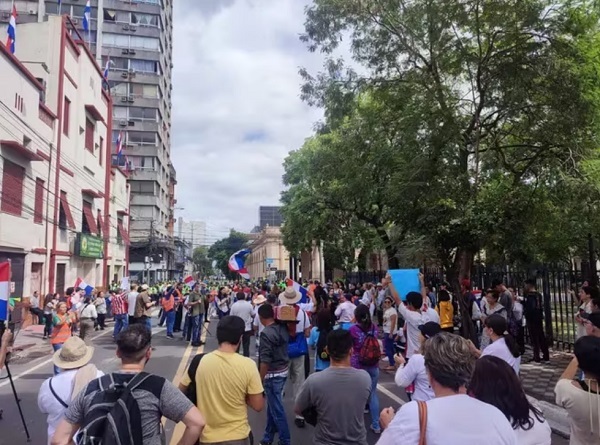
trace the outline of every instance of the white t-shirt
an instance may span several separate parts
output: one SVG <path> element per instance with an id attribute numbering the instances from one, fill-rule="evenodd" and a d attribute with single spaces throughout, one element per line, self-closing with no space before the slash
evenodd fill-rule
<path id="1" fill-rule="evenodd" d="M 127 297 L 128 303 L 128 315 L 133 317 L 135 312 L 136 301 L 138 294 L 138 292 L 134 291 L 130 291 Z"/>
<path id="2" fill-rule="evenodd" d="M 258 310 L 264 303 L 261 304 L 256 306 L 255 306 L 253 310 L 253 316 L 254 316 L 252 324 L 254 327 L 258 329 L 257 338 L 257 339 L 260 338 L 260 335 L 264 329 L 264 326 L 260 322 L 260 318 L 258 314 Z"/>
<path id="3" fill-rule="evenodd" d="M 429 311 L 426 313 L 408 310 L 406 306 L 402 302 L 398 309 L 406 323 L 407 329 L 407 338 L 406 357 L 411 358 L 420 348 L 420 331 L 418 327 L 431 320 Z"/>
<path id="4" fill-rule="evenodd" d="M 480 401 L 467 395 L 456 395 L 432 399 L 427 402 L 427 416 L 426 443 L 433 445 L 459 445 L 474 444 L 497 445 L 518 445 L 516 435 L 503 413 L 495 407 Z M 376 445 L 418 445 L 420 437 L 418 405 L 415 400 L 404 405 L 396 414 L 389 426 L 383 433 Z"/>
<path id="5" fill-rule="evenodd" d="M 340 304 L 339 304 L 335 311 L 335 315 L 340 323 L 347 323 L 351 322 L 354 318 L 354 312 L 356 307 L 352 302 L 346 301 Z"/>
<path id="6" fill-rule="evenodd" d="M 426 311 L 426 315 L 429 321 L 436 322 L 434 323 L 440 324 L 440 319 L 439 315 L 436 310 L 431 308 L 432 307 L 428 307 Z"/>
<path id="7" fill-rule="evenodd" d="M 230 315 L 240 317 L 245 323 L 245 331 L 247 332 L 252 330 L 252 320 L 254 309 L 252 305 L 249 301 L 243 300 L 239 300 L 231 306 Z"/>
<path id="8" fill-rule="evenodd" d="M 591 301 L 587 301 L 589 302 L 583 303 L 579 306 L 579 311 L 582 311 L 588 314 L 592 313 Z M 581 337 L 586 335 L 586 333 L 585 326 L 581 323 L 577 322 L 577 338 L 581 338 Z"/>
<path id="9" fill-rule="evenodd" d="M 394 333 L 396 329 L 396 326 L 392 326 L 392 319 L 391 321 L 392 316 L 396 315 L 396 320 L 397 318 L 397 312 L 395 308 L 391 307 L 384 312 L 383 317 L 383 332 L 386 334 Z"/>
<path id="10" fill-rule="evenodd" d="M 570 445 L 600 445 L 600 396 L 582 389 L 574 386 L 571 380 L 565 379 L 560 379 L 557 383 L 555 387 L 556 404 L 566 409 L 568 415 L 570 426 Z"/>
<path id="11" fill-rule="evenodd" d="M 530 416 L 534 423 L 532 427 L 528 430 L 524 430 L 520 428 L 514 429 L 517 439 L 518 445 L 551 445 L 551 438 L 552 432 L 548 422 L 546 421 L 541 422 L 533 412 L 530 412 Z"/>
<path id="12" fill-rule="evenodd" d="M 414 354 L 409 361 L 404 367 L 400 367 L 396 372 L 395 377 L 395 383 L 400 387 L 405 388 L 414 382 L 414 392 L 412 396 L 412 400 L 421 401 L 427 401 L 433 399 L 435 396 L 430 384 L 425 366 L 423 354 Z"/>
<path id="13" fill-rule="evenodd" d="M 55 398 L 50 389 L 49 383 L 50 378 L 44 381 L 41 386 L 38 395 L 38 408 L 42 414 L 47 414 L 47 420 L 48 426 L 47 430 L 48 438 L 48 445 L 49 445 L 56 428 L 66 410 L 60 402 Z M 52 378 L 52 387 L 57 394 L 65 403 L 69 404 L 70 399 L 77 370 L 64 371 Z M 105 374 L 98 370 L 97 377 L 101 377 Z"/>
<path id="14" fill-rule="evenodd" d="M 297 334 L 302 332 L 311 327 L 310 320 L 303 309 L 300 306 L 296 317 L 296 318 L 298 322 L 296 326 L 296 332 Z"/>
<path id="15" fill-rule="evenodd" d="M 488 345 L 483 351 L 481 355 L 482 357 L 488 355 L 498 357 L 506 362 L 514 369 L 516 374 L 518 375 L 520 366 L 521 358 L 520 356 L 515 358 L 510 351 L 506 343 L 504 338 L 500 338 Z"/>
<path id="16" fill-rule="evenodd" d="M 97 312 L 96 308 L 93 303 L 88 303 L 90 304 L 84 304 L 80 310 L 79 313 L 80 318 L 84 319 L 97 318 Z"/>

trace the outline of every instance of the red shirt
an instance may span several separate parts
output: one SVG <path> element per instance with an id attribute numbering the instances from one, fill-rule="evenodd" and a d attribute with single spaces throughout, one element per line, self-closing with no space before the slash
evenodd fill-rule
<path id="1" fill-rule="evenodd" d="M 126 297 L 125 299 L 125 294 L 121 294 L 114 296 L 111 302 L 111 310 L 114 315 L 122 315 L 128 313 L 128 303 Z"/>

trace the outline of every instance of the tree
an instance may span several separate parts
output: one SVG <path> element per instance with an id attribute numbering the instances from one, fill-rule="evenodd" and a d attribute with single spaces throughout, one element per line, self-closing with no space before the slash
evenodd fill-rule
<path id="1" fill-rule="evenodd" d="M 193 260 L 196 270 L 200 276 L 206 276 L 210 274 L 212 270 L 212 261 L 208 255 L 208 247 L 204 246 L 199 246 L 194 249 L 193 254 Z"/>
<path id="2" fill-rule="evenodd" d="M 220 270 L 228 277 L 232 279 L 235 278 L 235 274 L 230 271 L 228 267 L 228 261 L 232 254 L 244 248 L 250 238 L 245 234 L 231 229 L 230 234 L 226 237 L 214 243 L 208 250 L 208 257 L 216 261 L 216 267 Z"/>

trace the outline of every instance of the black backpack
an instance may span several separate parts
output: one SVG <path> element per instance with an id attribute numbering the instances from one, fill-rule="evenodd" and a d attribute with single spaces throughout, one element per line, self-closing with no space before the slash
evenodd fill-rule
<path id="1" fill-rule="evenodd" d="M 113 374 L 109 374 L 93 381 L 87 386 L 85 396 L 94 393 L 89 410 L 84 417 L 83 422 L 75 441 L 76 445 L 143 445 L 143 435 L 140 408 L 131 391 L 138 389 L 150 392 L 159 400 L 165 380 L 161 377 L 142 372 L 132 377 L 128 382 L 115 381 Z"/>
<path id="2" fill-rule="evenodd" d="M 326 349 L 327 341 L 327 337 L 331 330 L 322 330 L 324 331 L 319 330 L 319 335 L 316 346 L 317 352 L 317 357 L 323 361 L 330 362 L 330 357 Z"/>
<path id="3" fill-rule="evenodd" d="M 201 360 L 207 354 L 197 354 L 192 360 L 188 369 L 187 373 L 190 380 L 190 384 L 187 388 L 186 393 L 187 398 L 195 405 L 197 405 L 197 394 L 196 373 Z"/>

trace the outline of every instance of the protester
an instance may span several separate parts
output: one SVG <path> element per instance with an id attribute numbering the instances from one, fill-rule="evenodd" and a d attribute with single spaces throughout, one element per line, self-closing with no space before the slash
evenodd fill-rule
<path id="1" fill-rule="evenodd" d="M 97 311 L 95 306 L 92 302 L 91 295 L 84 298 L 83 306 L 79 309 L 78 313 L 80 328 L 80 338 L 84 340 L 88 339 L 94 329 L 95 323 L 98 317 Z"/>
<path id="2" fill-rule="evenodd" d="M 454 305 L 447 290 L 443 290 L 438 293 L 438 304 L 436 309 L 439 315 L 440 319 L 440 323 L 441 329 L 447 332 L 452 333 L 454 332 Z"/>
<path id="3" fill-rule="evenodd" d="M 57 300 L 55 301 L 52 294 L 49 293 L 45 296 L 43 304 L 44 306 L 43 312 L 44 318 L 44 325 L 43 340 L 47 339 L 51 335 L 52 329 L 52 322 L 53 314 Z"/>
<path id="4" fill-rule="evenodd" d="M 452 445 L 478 444 L 495 445 L 517 445 L 516 437 L 509 422 L 500 410 L 493 406 L 468 396 L 466 386 L 470 379 L 474 366 L 475 360 L 467 340 L 457 335 L 441 332 L 425 342 L 423 346 L 425 364 L 435 398 L 425 402 L 412 401 L 402 406 L 396 415 L 391 407 L 383 410 L 381 414 L 381 424 L 385 429 L 377 445 L 416 445 L 420 443 L 420 421 L 424 416 L 420 415 L 420 405 L 426 413 L 425 437 L 422 443 Z"/>
<path id="5" fill-rule="evenodd" d="M 106 327 L 105 323 L 107 314 L 107 307 L 106 302 L 103 291 L 99 291 L 93 299 L 92 301 L 96 308 L 97 316 L 95 330 L 104 330 Z"/>
<path id="6" fill-rule="evenodd" d="M 326 347 L 328 334 L 333 330 L 333 322 L 330 311 L 326 308 L 322 308 L 316 315 L 316 325 L 311 329 L 311 333 L 308 341 L 308 345 L 315 350 L 315 371 L 317 372 L 322 371 L 330 366 L 330 358 Z"/>
<path id="7" fill-rule="evenodd" d="M 51 445 L 70 445 L 76 432 L 81 429 L 80 433 L 89 436 L 103 435 L 106 429 L 115 433 L 115 428 L 107 422 L 90 423 L 92 410 L 98 408 L 112 399 L 112 409 L 120 408 L 122 415 L 114 418 L 123 428 L 116 431 L 121 443 L 135 443 L 136 438 L 141 439 L 144 445 L 162 445 L 162 427 L 161 420 L 163 416 L 177 423 L 182 421 L 186 428 L 178 445 L 196 445 L 206 422 L 196 407 L 171 383 L 162 377 L 145 373 L 144 368 L 152 353 L 150 331 L 142 324 L 136 324 L 128 327 L 117 338 L 117 355 L 121 361 L 120 371 L 92 380 L 71 402 L 51 441 Z M 114 400 L 113 394 L 117 389 L 123 393 L 125 386 L 129 393 L 128 397 L 121 396 L 122 403 L 126 406 L 126 402 L 138 403 L 140 418 L 136 419 L 131 412 L 131 418 Z"/>
<path id="8" fill-rule="evenodd" d="M 241 292 L 237 292 L 237 301 L 231 306 L 230 313 L 231 316 L 238 316 L 245 322 L 245 330 L 243 335 L 241 345 L 243 350 L 243 354 L 246 358 L 250 356 L 250 339 L 252 335 L 252 318 L 254 310 L 251 303 L 246 298 L 245 294 Z"/>
<path id="9" fill-rule="evenodd" d="M 600 378 L 600 337 L 586 335 L 576 341 L 574 347 L 574 357 L 561 376 L 555 387 L 556 403 L 567 411 L 570 425 L 570 445 L 600 445 L 600 386 L 599 382 Z M 585 380 L 575 380 L 578 368 L 582 370 L 585 376 Z"/>
<path id="10" fill-rule="evenodd" d="M 334 313 L 338 320 L 341 329 L 348 330 L 350 327 L 354 318 L 354 312 L 356 305 L 351 302 L 350 297 L 344 294 L 340 294 L 339 299 L 339 304 L 335 310 Z"/>
<path id="11" fill-rule="evenodd" d="M 114 318 L 114 322 L 113 339 L 116 339 L 117 335 L 128 326 L 128 305 L 127 298 L 125 293 L 118 293 L 112 295 L 111 299 L 111 303 L 112 313 Z"/>
<path id="12" fill-rule="evenodd" d="M 389 371 L 395 371 L 394 354 L 395 356 L 394 343 L 395 333 L 397 329 L 398 313 L 394 305 L 393 297 L 386 297 L 384 301 L 383 328 L 383 338 L 384 348 L 389 364 L 384 370 Z"/>
<path id="13" fill-rule="evenodd" d="M 596 288 L 589 286 L 585 286 L 580 289 L 579 294 L 579 298 L 580 304 L 578 312 L 575 318 L 577 324 L 577 328 L 576 339 L 586 335 L 585 328 L 584 324 L 585 316 L 592 312 L 592 299 L 598 297 L 598 291 Z"/>
<path id="14" fill-rule="evenodd" d="M 151 319 L 151 310 L 153 303 L 149 296 L 148 289 L 148 285 L 145 284 L 138 288 L 138 294 L 136 298 L 134 316 L 135 323 L 144 324 L 151 333 L 152 328 Z"/>
<path id="15" fill-rule="evenodd" d="M 315 411 L 317 421 L 312 444 L 346 444 L 367 445 L 367 435 L 364 420 L 363 407 L 370 397 L 371 389 L 371 379 L 367 372 L 352 368 L 350 357 L 353 351 L 353 340 L 351 335 L 348 331 L 340 329 L 331 332 L 327 337 L 327 350 L 330 357 L 331 366 L 320 373 L 316 373 L 308 377 L 296 398 L 295 405 L 295 414 L 302 414 L 307 408 Z"/>
<path id="16" fill-rule="evenodd" d="M 308 354 L 308 345 L 306 340 L 310 335 L 310 320 L 303 309 L 302 310 L 298 304 L 302 298 L 301 293 L 292 287 L 287 287 L 285 291 L 279 294 L 279 301 L 281 305 L 287 305 L 292 307 L 296 314 L 296 320 L 292 323 L 288 323 L 288 331 L 290 335 L 290 340 L 288 344 L 288 352 L 290 360 L 289 369 L 289 379 L 292 383 L 294 398 L 299 392 L 300 388 L 304 382 L 306 377 L 305 358 Z M 305 427 L 305 422 L 302 416 L 296 414 L 295 425 L 300 428 Z"/>
<path id="17" fill-rule="evenodd" d="M 138 287 L 135 283 L 130 286 L 130 291 L 127 295 L 128 307 L 128 318 L 129 316 L 128 324 L 131 325 L 135 323 L 135 315 L 136 303 L 138 294 Z"/>
<path id="18" fill-rule="evenodd" d="M 522 387 L 520 380 L 506 361 L 496 356 L 483 356 L 476 362 L 475 369 L 469 384 L 469 395 L 481 401 L 496 407 L 502 412 L 509 421 L 516 435 L 518 445 L 551 445 L 551 438 L 552 432 L 548 423 L 544 418 L 542 412 L 529 401 Z"/>
<path id="19" fill-rule="evenodd" d="M 395 382 L 399 387 L 406 388 L 414 384 L 414 391 L 411 397 L 412 400 L 421 401 L 426 401 L 435 397 L 431 387 L 428 375 L 426 370 L 424 357 L 422 354 L 424 342 L 442 331 L 440 325 L 434 322 L 429 322 L 419 327 L 421 335 L 421 347 L 419 353 L 413 354 L 408 364 L 402 355 L 396 354 L 396 366 L 398 366 L 395 376 Z"/>
<path id="20" fill-rule="evenodd" d="M 288 322 L 297 320 L 292 306 L 284 306 L 279 312 L 280 323 L 275 322 L 275 314 L 273 306 L 266 304 L 260 307 L 258 313 L 261 323 L 264 327 L 261 336 L 259 351 L 260 375 L 263 382 L 267 404 L 267 422 L 261 445 L 272 445 L 275 433 L 279 433 L 279 445 L 291 445 L 290 433 L 282 398 L 282 394 L 286 383 L 290 362 L 288 351 L 289 334 L 288 329 L 282 322 Z"/>
<path id="21" fill-rule="evenodd" d="M 188 298 L 188 302 L 192 326 L 192 334 L 191 343 L 194 347 L 203 345 L 205 343 L 201 341 L 202 328 L 204 323 L 205 305 L 206 296 L 200 290 L 198 284 L 195 284 Z"/>
<path id="22" fill-rule="evenodd" d="M 357 324 L 350 327 L 349 331 L 353 340 L 353 347 L 351 359 L 352 366 L 357 369 L 364 369 L 369 375 L 371 379 L 371 391 L 368 403 L 372 422 L 370 427 L 373 432 L 377 434 L 381 433 L 381 431 L 378 414 L 379 412 L 379 400 L 377 392 L 377 387 L 379 376 L 379 365 L 380 351 L 373 350 L 371 356 L 366 355 L 365 341 L 371 342 L 378 337 L 378 329 L 373 323 L 370 314 L 369 308 L 363 304 L 356 307 L 354 314 Z"/>
<path id="23" fill-rule="evenodd" d="M 172 292 L 168 292 L 161 300 L 162 308 L 162 313 L 161 320 L 164 316 L 166 324 L 166 337 L 169 339 L 174 339 L 174 335 L 175 311 L 175 297 Z"/>
<path id="24" fill-rule="evenodd" d="M 48 433 L 47 443 L 50 443 L 59 422 L 71 402 L 89 382 L 103 375 L 93 364 L 89 364 L 94 352 L 94 348 L 87 346 L 80 337 L 70 337 L 64 344 L 62 348 L 54 353 L 53 358 L 54 365 L 64 371 L 59 374 L 44 381 L 41 386 L 38 395 L 38 406 L 41 413 L 47 415 Z"/>
<path id="25" fill-rule="evenodd" d="M 533 361 L 540 363 L 541 359 L 546 362 L 549 361 L 549 353 L 548 344 L 545 335 L 543 325 L 543 312 L 542 295 L 536 289 L 536 283 L 535 279 L 526 280 L 524 299 L 524 314 L 526 319 L 529 336 L 533 350 Z M 540 351 L 542 355 L 540 360 Z"/>
<path id="26" fill-rule="evenodd" d="M 471 343 L 473 353 L 478 357 L 491 356 L 497 357 L 505 361 L 514 371 L 518 377 L 521 359 L 519 348 L 514 338 L 507 332 L 508 326 L 507 320 L 497 313 L 486 318 L 484 322 L 484 331 L 491 342 L 483 351 L 479 350 Z"/>
<path id="27" fill-rule="evenodd" d="M 215 299 L 215 303 L 217 307 L 217 310 L 219 319 L 229 314 L 231 304 L 231 300 L 230 291 L 229 287 L 224 287 L 220 292 Z"/>
<path id="28" fill-rule="evenodd" d="M 44 311 L 40 307 L 40 301 L 39 296 L 37 291 L 34 291 L 33 295 L 29 299 L 29 310 L 31 314 L 37 318 L 37 324 L 42 325 L 44 324 Z"/>
<path id="29" fill-rule="evenodd" d="M 518 345 L 521 356 L 525 354 L 525 327 L 524 310 L 523 305 L 519 299 L 517 292 L 513 289 L 509 289 L 512 291 L 513 299 L 513 314 L 518 326 L 516 340 Z"/>
<path id="30" fill-rule="evenodd" d="M 54 351 L 58 351 L 71 336 L 71 327 L 76 318 L 75 314 L 67 311 L 67 304 L 64 302 L 58 302 L 56 309 L 56 313 L 53 317 L 53 329 L 50 341 Z M 55 375 L 59 374 L 60 370 L 58 367 L 54 366 L 54 373 Z"/>

